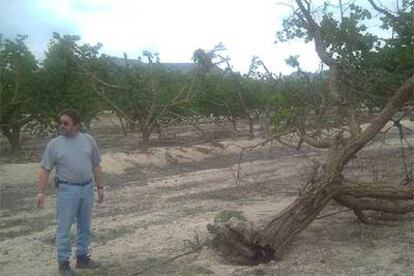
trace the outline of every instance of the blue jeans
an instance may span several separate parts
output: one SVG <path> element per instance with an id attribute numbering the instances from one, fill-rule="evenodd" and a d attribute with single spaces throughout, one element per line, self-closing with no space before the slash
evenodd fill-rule
<path id="1" fill-rule="evenodd" d="M 75 218 L 77 222 L 76 251 L 76 256 L 84 255 L 88 255 L 88 248 L 91 236 L 91 216 L 94 200 L 94 187 L 93 182 L 84 186 L 78 186 L 66 184 L 58 184 L 57 203 L 57 226 L 56 237 L 57 259 L 59 263 L 61 263 L 69 260 L 71 254 L 70 235 L 70 230 Z"/>

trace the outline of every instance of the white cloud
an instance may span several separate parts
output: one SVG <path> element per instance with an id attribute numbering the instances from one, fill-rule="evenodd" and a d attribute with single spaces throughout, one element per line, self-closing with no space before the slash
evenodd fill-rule
<path id="1" fill-rule="evenodd" d="M 32 11 L 52 24 L 57 22 L 65 24 L 73 33 L 81 36 L 83 41 L 92 44 L 99 42 L 103 43 L 102 52 L 120 57 L 124 51 L 132 58 L 139 56 L 144 49 L 159 52 L 162 61 L 169 62 L 190 62 L 193 51 L 198 48 L 211 49 L 220 41 L 226 46 L 228 55 L 232 58 L 233 69 L 247 72 L 252 55 L 259 56 L 272 71 L 285 73 L 293 71 L 283 61 L 290 55 L 300 54 L 302 65 L 305 70 L 316 70 L 318 66 L 318 61 L 311 45 L 296 42 L 275 45 L 276 31 L 280 29 L 281 19 L 289 15 L 291 11 L 289 7 L 279 4 L 274 0 L 146 0 L 39 0 L 30 2 Z"/>
<path id="2" fill-rule="evenodd" d="M 102 42 L 104 46 L 103 51 L 120 56 L 125 51 L 131 58 L 140 55 L 143 49 L 147 49 L 159 52 L 162 60 L 168 62 L 185 62 L 190 61 L 193 51 L 198 48 L 209 49 L 221 41 L 226 46 L 228 55 L 232 58 L 232 63 L 236 70 L 247 71 L 252 56 L 256 55 L 265 60 L 269 67 L 284 72 L 292 70 L 284 64 L 284 59 L 288 57 L 288 52 L 282 54 L 278 51 L 291 50 L 291 48 L 274 44 L 276 31 L 280 23 L 280 19 L 291 11 L 287 6 L 278 5 L 273 1 L 237 1 L 233 0 L 221 1 L 217 0 L 201 1 L 178 0 L 174 1 L 157 0 L 147 1 L 128 1 L 124 0 L 112 1 L 108 0 L 100 3 L 105 9 L 93 12 L 86 12 L 77 18 L 81 34 L 85 41 L 92 42 Z M 308 60 L 304 57 L 304 69 L 317 69 L 317 63 L 313 65 L 315 58 Z M 91 5 L 98 2 L 92 0 L 87 3 Z"/>

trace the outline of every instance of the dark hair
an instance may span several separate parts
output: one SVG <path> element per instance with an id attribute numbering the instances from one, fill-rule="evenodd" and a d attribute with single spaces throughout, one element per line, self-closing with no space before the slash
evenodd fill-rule
<path id="1" fill-rule="evenodd" d="M 59 118 L 64 115 L 65 115 L 69 116 L 72 120 L 74 125 L 79 124 L 81 127 L 81 120 L 79 112 L 73 109 L 68 109 L 63 111 L 59 114 Z"/>

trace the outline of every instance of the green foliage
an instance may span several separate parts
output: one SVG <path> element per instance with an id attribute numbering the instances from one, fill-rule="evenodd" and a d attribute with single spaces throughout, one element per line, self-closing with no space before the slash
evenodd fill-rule
<path id="1" fill-rule="evenodd" d="M 40 104 L 39 108 L 47 113 L 44 115 L 52 121 L 60 111 L 69 108 L 76 108 L 80 113 L 82 118 L 86 123 L 90 122 L 103 107 L 102 102 L 90 86 L 90 79 L 88 75 L 85 71 L 96 71 L 102 67 L 98 58 L 98 53 L 101 45 L 91 46 L 87 44 L 78 45 L 79 37 L 72 35 L 67 35 L 61 36 L 56 33 L 54 33 L 44 60 L 42 71 L 45 84 L 43 92 L 46 96 Z"/>
<path id="2" fill-rule="evenodd" d="M 274 127 L 274 131 L 279 132 L 288 130 L 295 131 L 300 127 L 317 131 L 323 126 L 328 129 L 335 126 L 341 118 L 330 105 L 331 98 L 327 88 L 327 81 L 324 74 L 316 75 L 302 72 L 304 76 L 300 77 L 283 77 L 278 80 L 276 88 L 277 91 L 272 95 L 271 102 L 274 109 L 272 120 Z"/>
<path id="3" fill-rule="evenodd" d="M 101 60 L 97 56 L 101 45 L 91 46 L 87 44 L 78 46 L 79 37 L 67 35 L 63 36 L 54 33 L 43 63 L 39 65 L 25 43 L 27 36 L 18 35 L 14 41 L 6 39 L 3 43 L 0 39 L 0 82 L 0 125 L 3 133 L 9 140 L 13 151 L 20 149 L 20 131 L 25 130 L 32 134 L 38 134 L 46 130 L 52 131 L 56 125 L 56 115 L 65 108 L 74 108 L 79 110 L 84 121 L 88 124 L 103 107 L 102 102 L 98 96 L 91 90 L 89 78 L 85 71 L 102 71 L 103 65 Z"/>
<path id="4" fill-rule="evenodd" d="M 22 117 L 21 116 L 29 111 L 25 103 L 29 102 L 34 89 L 32 87 L 34 79 L 34 73 L 37 68 L 37 63 L 34 57 L 27 47 L 25 43 L 26 36 L 18 35 L 14 41 L 6 39 L 3 43 L 0 39 L 0 68 L 1 72 L 0 76 L 1 80 L 1 116 L 2 124 L 10 123 Z"/>
<path id="5" fill-rule="evenodd" d="M 223 210 L 214 217 L 214 223 L 216 224 L 221 223 L 225 223 L 229 221 L 233 217 L 242 222 L 247 222 L 247 220 L 243 214 L 243 212 L 242 211 L 232 210 Z"/>
<path id="6" fill-rule="evenodd" d="M 128 88 L 123 90 L 108 90 L 107 96 L 116 106 L 120 108 L 127 118 L 138 123 L 140 126 L 144 127 L 146 121 L 149 120 L 148 128 L 153 128 L 157 120 L 162 120 L 169 113 L 162 112 L 164 107 L 173 101 L 182 90 L 184 84 L 189 81 L 189 76 L 177 70 L 169 70 L 162 65 L 159 61 L 153 63 L 153 54 L 145 51 L 144 56 L 148 59 L 148 63 L 141 62 L 132 64 L 129 64 L 126 58 L 125 65 L 121 65 L 110 62 L 108 69 L 111 71 L 107 74 L 109 82 L 118 84 Z M 179 111 L 172 106 L 169 111 Z M 152 105 L 154 109 L 150 109 Z"/>
<path id="7" fill-rule="evenodd" d="M 195 110 L 191 105 L 193 97 L 197 94 L 199 88 L 212 64 L 211 58 L 214 58 L 214 52 L 206 52 L 200 49 L 195 52 L 194 57 L 195 63 L 192 70 L 188 72 L 168 68 L 159 61 L 158 55 L 144 50 L 143 56 L 136 60 L 129 60 L 126 55 L 122 63 L 106 58 L 107 70 L 100 76 L 107 82 L 115 85 L 110 86 L 106 85 L 99 86 L 100 93 L 106 100 L 112 110 L 116 111 L 119 116 L 138 126 L 142 133 L 143 141 L 140 147 L 145 150 L 149 147 L 149 136 L 154 129 L 159 126 L 161 121 L 167 121 L 172 118 L 192 115 Z"/>
<path id="8" fill-rule="evenodd" d="M 361 62 L 360 69 L 354 73 L 366 76 L 365 79 L 375 79 L 375 82 L 371 81 L 365 84 L 366 95 L 369 95 L 369 101 L 365 101 L 368 106 L 373 109 L 384 106 L 388 98 L 394 90 L 398 88 L 402 82 L 403 82 L 414 73 L 414 68 L 413 64 L 414 56 L 414 45 L 413 41 L 414 33 L 414 18 L 413 14 L 414 6 L 414 1 L 403 0 L 398 11 L 394 14 L 385 15 L 381 15 L 382 29 L 387 30 L 391 30 L 393 34 L 392 37 L 382 40 L 378 40 L 375 46 L 366 59 Z"/>
<path id="9" fill-rule="evenodd" d="M 234 118 L 241 117 L 243 113 L 242 107 L 238 97 L 236 88 L 230 75 L 219 74 L 215 74 L 207 77 L 206 81 L 198 98 L 197 97 L 199 110 L 203 114 L 207 116 L 211 114 L 215 117 L 225 116 Z"/>
<path id="10" fill-rule="evenodd" d="M 192 239 L 187 239 L 183 240 L 183 245 L 184 249 L 191 250 L 193 250 L 199 248 L 205 244 L 207 243 L 205 242 L 209 240 L 208 239 L 205 241 L 200 240 L 200 238 L 198 232 L 194 231 L 194 234 Z"/>
<path id="11" fill-rule="evenodd" d="M 193 60 L 195 64 L 197 64 L 199 68 L 201 73 L 206 73 L 210 69 L 211 69 L 214 64 L 213 61 L 217 56 L 217 53 L 221 51 L 225 50 L 225 48 L 223 44 L 219 43 L 210 51 L 206 51 L 203 49 L 198 49 L 194 51 L 192 59 Z"/>
<path id="12" fill-rule="evenodd" d="M 229 71 L 226 71 L 222 74 L 213 74 L 208 76 L 196 100 L 197 111 L 206 116 L 225 117 L 232 120 L 240 118 L 247 118 L 253 112 L 257 112 L 262 109 L 264 105 L 265 89 L 264 84 L 261 80 L 253 78 L 251 76 Z"/>
<path id="13" fill-rule="evenodd" d="M 338 9 L 334 10 L 332 6 L 325 3 L 321 11 L 321 15 L 322 19 L 320 23 L 321 32 L 324 46 L 331 55 L 334 55 L 343 60 L 352 60 L 361 58 L 363 54 L 372 49 L 374 43 L 379 38 L 367 32 L 367 26 L 364 24 L 365 20 L 371 19 L 371 13 L 367 10 L 360 7 L 352 3 L 347 6 L 348 14 L 339 19 L 337 18 L 339 13 Z M 304 38 L 306 42 L 312 41 L 312 37 L 308 30 L 308 26 L 305 24 L 301 13 L 296 13 L 283 20 L 282 25 L 284 30 L 277 32 L 278 42 L 284 42 L 298 38 Z"/>
<path id="14" fill-rule="evenodd" d="M 298 56 L 289 57 L 286 62 L 298 71 L 290 77 L 277 77 L 270 73 L 257 57 L 253 57 L 249 72 L 243 75 L 229 69 L 219 73 L 206 73 L 214 64 L 213 60 L 217 57 L 216 52 L 225 49 L 220 43 L 211 51 L 197 49 L 193 54 L 194 70 L 187 73 L 163 67 L 157 54 L 145 50 L 137 62 L 130 62 L 126 57 L 123 66 L 108 56 L 99 54 L 101 45 L 80 44 L 80 37 L 54 33 L 42 64 L 38 63 L 24 42 L 27 36 L 18 36 L 13 40 L 0 40 L 0 126 L 3 134 L 7 136 L 14 149 L 19 148 L 20 130 L 30 130 L 33 134 L 49 127 L 54 127 L 56 116 L 62 109 L 75 108 L 79 110 L 84 120 L 88 123 L 102 110 L 112 109 L 119 116 L 136 124 L 147 138 L 160 121 L 167 121 L 172 118 L 200 114 L 204 116 L 225 117 L 231 120 L 251 118 L 256 115 L 272 115 L 272 121 L 276 131 L 295 130 L 299 127 L 314 130 L 314 135 L 339 124 L 344 117 L 340 108 L 334 105 L 328 90 L 328 78 L 325 71 L 318 75 L 301 72 Z M 338 81 L 343 85 L 347 101 L 359 112 L 375 112 L 385 105 L 390 95 L 413 73 L 414 33 L 413 0 L 400 0 L 399 9 L 394 12 L 379 12 L 372 8 L 361 8 L 356 0 L 344 5 L 341 14 L 336 6 L 325 4 L 312 14 L 319 22 L 323 45 L 331 56 L 338 60 L 341 73 Z M 299 38 L 310 42 L 313 38 L 300 12 L 296 12 L 282 22 L 283 31 L 278 32 L 278 42 Z M 385 39 L 380 38 L 368 27 L 375 24 L 378 12 L 382 28 L 393 35 Z M 105 85 L 97 79 L 113 85 Z"/>
<path id="15" fill-rule="evenodd" d="M 366 110 L 370 113 L 375 112 L 384 106 L 388 99 L 401 84 L 413 74 L 414 46 L 411 39 L 414 35 L 414 18 L 412 14 L 414 2 L 406 0 L 402 0 L 396 12 L 381 12 L 382 28 L 392 33 L 391 38 L 381 39 L 367 27 L 377 24 L 371 14 L 377 12 L 372 5 L 369 10 L 356 5 L 357 1 L 342 6 L 344 12 L 340 13 L 338 7 L 325 3 L 321 9 L 314 9 L 313 18 L 320 18 L 319 23 L 323 45 L 329 55 L 335 58 L 339 63 L 339 82 L 344 91 L 347 102 L 358 112 Z M 281 79 L 273 97 L 273 102 L 276 110 L 272 120 L 278 130 L 299 127 L 318 130 L 322 126 L 327 129 L 338 124 L 343 125 L 343 111 L 336 106 L 331 104 L 330 96 L 327 92 L 328 83 L 326 77 L 316 78 L 310 78 L 301 72 L 297 56 L 288 58 L 287 63 L 297 68 L 300 79 Z M 283 30 L 278 33 L 278 40 L 282 42 L 299 38 L 309 41 L 313 39 L 302 13 L 297 12 L 283 21 Z"/>
<path id="16" fill-rule="evenodd" d="M 37 62 L 25 43 L 27 36 L 17 35 L 14 41 L 7 39 L 3 42 L 0 35 L 0 127 L 3 133 L 8 139 L 11 145 L 12 151 L 20 149 L 20 132 L 22 128 L 35 119 L 32 114 L 36 107 L 35 103 L 31 100 L 36 92 L 36 76 L 38 68 Z"/>
<path id="17" fill-rule="evenodd" d="M 367 28 L 365 24 L 363 24 L 366 19 L 371 19 L 371 15 L 369 11 L 351 3 L 348 8 L 349 14 L 344 16 L 340 19 L 335 19 L 332 12 L 331 13 L 325 4 L 323 17 L 321 23 L 321 32 L 323 35 L 324 44 L 328 51 L 332 55 L 338 55 L 338 58 L 351 64 L 363 58 L 372 48 L 375 42 L 379 38 L 367 32 Z"/>

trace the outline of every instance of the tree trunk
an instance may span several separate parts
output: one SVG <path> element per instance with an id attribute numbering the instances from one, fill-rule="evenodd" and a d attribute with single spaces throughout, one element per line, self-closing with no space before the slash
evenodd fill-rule
<path id="1" fill-rule="evenodd" d="M 222 228 L 228 228 L 228 225 L 209 225 L 208 230 L 216 235 L 216 239 L 227 248 L 232 248 L 231 253 L 230 260 L 240 264 L 254 265 L 260 263 L 269 261 L 273 259 L 280 259 L 284 253 L 286 248 L 297 234 L 307 227 L 320 212 L 329 202 L 335 196 L 341 191 L 340 186 L 342 180 L 339 173 L 331 174 L 329 169 L 322 178 L 316 183 L 307 186 L 297 199 L 287 207 L 261 230 L 255 232 L 255 236 L 247 237 L 234 229 L 228 232 Z M 234 235 L 239 236 L 236 240 L 239 244 L 243 244 L 242 250 L 234 245 L 235 240 Z"/>
<path id="2" fill-rule="evenodd" d="M 85 119 L 84 121 L 84 125 L 88 131 L 89 129 L 90 131 L 90 127 L 92 119 L 88 118 L 89 119 Z"/>
<path id="3" fill-rule="evenodd" d="M 12 154 L 13 153 L 15 153 L 22 149 L 21 148 L 20 131 L 21 131 L 20 126 L 18 127 L 2 127 L 1 129 L 4 135 L 5 135 L 9 142 Z"/>
<path id="4" fill-rule="evenodd" d="M 414 186 L 391 185 L 357 184 L 346 184 L 340 179 L 336 180 L 322 180 L 312 185 L 268 224 L 263 230 L 255 231 L 237 228 L 229 224 L 221 225 L 208 225 L 208 230 L 215 235 L 215 242 L 218 248 L 225 252 L 229 260 L 235 263 L 245 265 L 254 265 L 276 259 L 281 259 L 287 248 L 296 235 L 306 228 L 333 197 L 339 203 L 352 209 L 360 220 L 364 223 L 373 223 L 361 211 L 370 210 L 399 214 L 403 214 L 414 211 Z"/>
<path id="5" fill-rule="evenodd" d="M 350 158 L 354 157 L 384 126 L 392 117 L 413 95 L 414 74 L 396 92 L 378 116 L 372 120 L 367 128 L 356 136 L 346 139 L 340 133 L 331 139 L 328 157 L 323 167 L 323 172 L 319 178 L 308 183 L 300 194 L 298 198 L 273 219 L 261 230 L 256 231 L 251 235 L 245 234 L 253 232 L 235 228 L 228 224 L 220 225 L 208 225 L 208 230 L 215 235 L 216 242 L 227 250 L 226 255 L 231 260 L 238 263 L 250 265 L 281 258 L 285 250 L 296 235 L 306 228 L 326 205 L 332 199 L 341 193 L 343 185 L 342 172 L 344 167 Z M 412 200 L 405 204 L 400 202 L 398 207 L 391 210 L 398 210 L 409 211 L 413 209 Z M 351 202 L 349 189 L 344 202 Z M 376 192 L 369 190 L 365 193 L 374 196 Z M 363 206 L 371 206 L 376 203 L 370 202 Z M 358 214 L 361 207 L 355 212 Z M 350 204 L 357 205 L 354 201 Z M 378 189 L 374 185 L 373 190 Z M 356 201 L 362 204 L 362 200 Z"/>
<path id="6" fill-rule="evenodd" d="M 121 116 L 117 117 L 119 118 L 119 121 L 121 126 L 122 132 L 125 137 L 128 135 L 128 132 L 123 120 Z"/>
<path id="7" fill-rule="evenodd" d="M 262 248 L 269 246 L 274 250 L 274 256 L 277 260 L 281 258 L 286 248 L 297 234 L 307 227 L 320 212 L 340 190 L 340 185 L 341 181 L 332 179 L 333 180 L 322 180 L 317 185 L 313 185 L 311 189 L 298 197 L 295 201 L 282 211 L 280 215 L 271 221 L 264 229 L 256 239 L 255 243 L 259 243 Z"/>
<path id="8" fill-rule="evenodd" d="M 160 124 L 157 124 L 155 128 L 155 131 L 158 136 L 158 140 L 161 140 L 162 138 L 162 128 Z"/>
<path id="9" fill-rule="evenodd" d="M 263 114 L 260 115 L 261 121 L 261 126 L 263 130 L 263 132 L 262 137 L 266 139 L 267 138 L 270 136 L 270 112 L 266 110 Z M 267 107 L 266 109 L 268 109 Z"/>
<path id="10" fill-rule="evenodd" d="M 249 132 L 249 139 L 253 139 L 254 137 L 254 128 L 253 119 L 249 114 L 248 116 Z"/>
<path id="11" fill-rule="evenodd" d="M 357 213 L 365 210 L 376 211 L 382 211 L 390 213 L 403 214 L 414 211 L 414 186 L 394 185 L 385 185 L 353 183 L 345 185 L 341 190 L 341 192 L 334 198 L 336 202 L 352 209 Z"/>
<path id="12" fill-rule="evenodd" d="M 234 117 L 228 117 L 228 118 L 230 121 L 232 125 L 232 127 L 235 133 L 236 133 L 238 132 L 237 127 L 237 119 Z"/>
<path id="13" fill-rule="evenodd" d="M 148 151 L 149 147 L 150 137 L 151 131 L 149 127 L 143 127 L 141 128 L 142 136 L 142 142 L 140 146 L 140 149 L 145 152 Z"/>
<path id="14" fill-rule="evenodd" d="M 135 133 L 136 131 L 136 126 L 137 126 L 136 122 L 132 121 L 128 121 L 128 129 L 130 133 Z"/>

